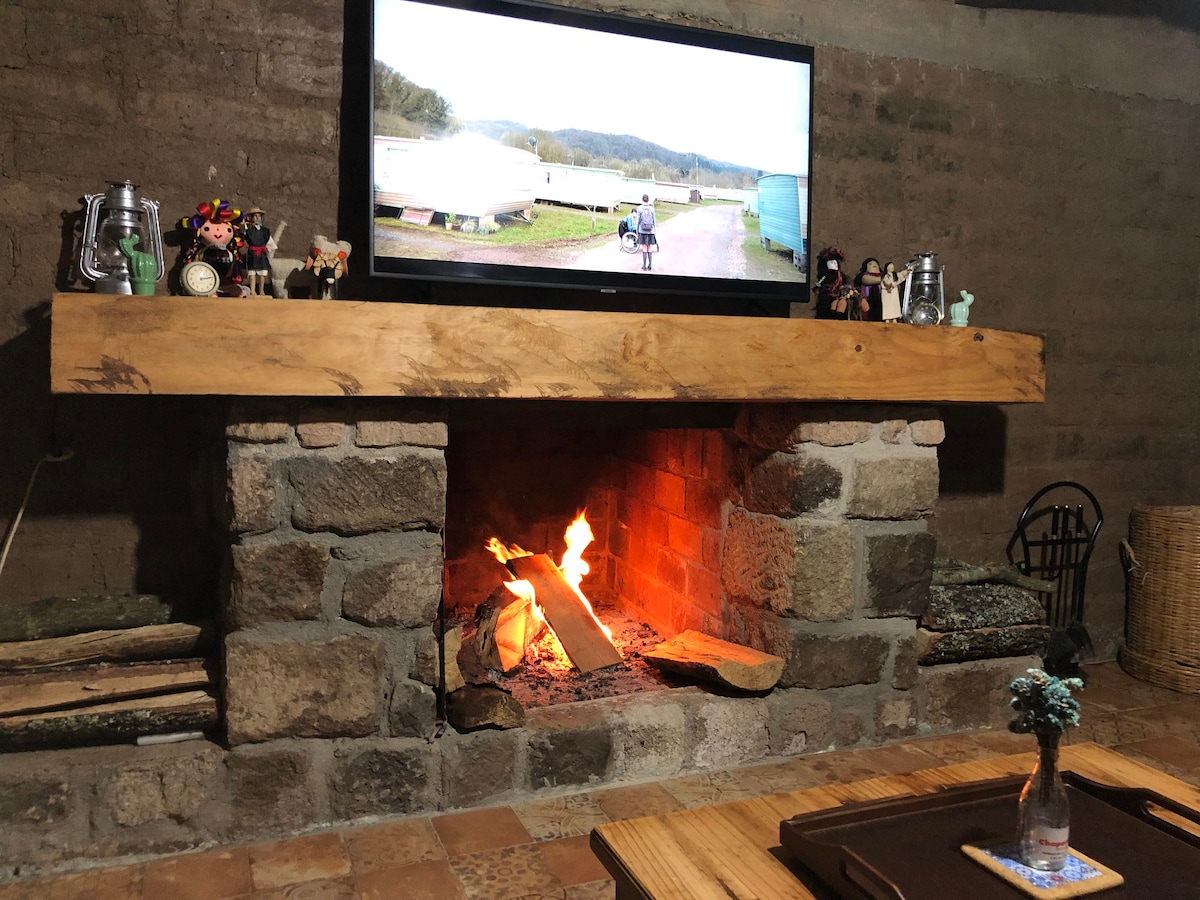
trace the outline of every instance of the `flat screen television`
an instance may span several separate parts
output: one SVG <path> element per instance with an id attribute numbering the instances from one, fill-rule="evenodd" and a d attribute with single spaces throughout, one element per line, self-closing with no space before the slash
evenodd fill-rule
<path id="1" fill-rule="evenodd" d="M 813 50 L 803 45 L 515 0 L 374 0 L 367 42 L 348 38 L 347 63 L 365 77 L 364 51 L 370 56 L 369 95 L 350 144 L 368 163 L 358 166 L 367 235 L 357 220 L 353 230 L 371 245 L 371 280 L 405 279 L 579 289 L 606 295 L 624 292 L 798 301 L 808 297 Z M 654 247 L 648 268 L 636 236 L 623 234 L 646 204 L 654 208 Z"/>

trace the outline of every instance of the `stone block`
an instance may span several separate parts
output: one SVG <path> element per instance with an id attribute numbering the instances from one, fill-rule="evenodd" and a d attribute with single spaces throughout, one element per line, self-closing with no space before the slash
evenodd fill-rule
<path id="1" fill-rule="evenodd" d="M 770 753 L 770 738 L 768 725 L 769 711 L 766 702 L 760 699 L 714 697 L 709 698 L 695 710 L 693 725 L 695 740 L 692 761 L 698 767 L 704 769 L 728 768 L 764 758 Z"/>
<path id="2" fill-rule="evenodd" d="M 445 448 L 448 443 L 448 428 L 446 423 L 440 420 L 426 421 L 384 421 L 367 419 L 357 422 L 355 441 L 356 446 L 367 448 L 379 448 L 406 445 L 436 448 Z"/>
<path id="3" fill-rule="evenodd" d="M 306 449 L 318 449 L 340 446 L 346 435 L 346 424 L 339 419 L 335 419 L 326 410 L 315 409 L 301 411 L 295 429 L 299 445 Z"/>
<path id="4" fill-rule="evenodd" d="M 946 434 L 944 422 L 938 418 L 911 422 L 908 427 L 913 443 L 919 446 L 937 446 L 944 442 Z"/>
<path id="5" fill-rule="evenodd" d="M 928 603 L 928 594 L 936 545 L 936 537 L 926 532 L 911 532 L 898 534 L 872 535 L 865 538 L 865 558 L 866 582 L 864 614 L 869 617 L 919 617 Z"/>
<path id="6" fill-rule="evenodd" d="M 230 745 L 265 741 L 285 737 L 316 737 L 365 736 L 377 733 L 381 719 L 381 681 L 384 663 L 383 643 L 365 635 L 264 635 L 256 631 L 240 631 L 226 637 L 225 648 L 227 732 Z"/>
<path id="7" fill-rule="evenodd" d="M 853 518 L 910 520 L 926 517 L 931 511 L 938 497 L 939 474 L 936 456 L 915 458 L 890 458 L 857 461 L 846 514 Z"/>
<path id="8" fill-rule="evenodd" d="M 436 723 L 436 695 L 432 688 L 419 682 L 405 679 L 399 682 L 393 687 L 388 707 L 389 734 L 394 737 L 422 737 L 430 733 Z"/>
<path id="9" fill-rule="evenodd" d="M 317 768 L 311 756 L 296 742 L 282 742 L 263 745 L 248 745 L 234 748 L 225 761 L 229 779 L 233 821 L 231 827 L 235 836 L 246 836 L 295 831 L 323 818 L 318 798 Z"/>
<path id="10" fill-rule="evenodd" d="M 369 741 L 346 743 L 337 748 L 329 781 L 330 806 L 336 818 L 351 819 L 364 816 L 405 815 L 437 808 L 441 784 L 440 755 L 430 752 L 429 743 L 420 739 L 374 739 Z"/>
<path id="11" fill-rule="evenodd" d="M 784 616 L 814 621 L 832 621 L 846 618 L 854 610 L 853 583 L 854 550 L 852 533 L 847 525 L 821 525 L 752 514 L 739 510 L 731 514 L 728 522 L 722 571 L 722 582 L 731 602 L 750 605 Z"/>
<path id="12" fill-rule="evenodd" d="M 352 535 L 394 529 L 438 529 L 444 524 L 446 495 L 446 465 L 442 452 L 420 448 L 402 448 L 389 457 L 349 457 L 341 459 L 314 457 L 292 459 L 288 467 L 289 479 L 295 494 L 292 519 L 294 526 L 308 532 L 329 531 L 343 535 Z"/>
<path id="13" fill-rule="evenodd" d="M 222 751 L 213 745 L 197 743 L 196 750 L 186 750 L 176 754 L 156 756 L 134 764 L 117 768 L 99 788 L 105 814 L 117 825 L 127 827 L 163 821 L 183 822 L 192 819 L 209 798 L 222 796 L 224 772 L 221 762 Z"/>
<path id="14" fill-rule="evenodd" d="M 452 808 L 475 806 L 506 796 L 525 784 L 520 757 L 523 746 L 523 735 L 516 731 L 489 731 L 461 735 L 448 733 L 441 741 L 445 779 L 445 807 Z"/>
<path id="15" fill-rule="evenodd" d="M 889 741 L 914 735 L 919 731 L 918 705 L 915 696 L 881 696 L 876 699 L 875 708 L 875 736 L 877 740 Z"/>
<path id="16" fill-rule="evenodd" d="M 612 732 L 595 706 L 581 707 L 554 707 L 531 711 L 527 720 L 529 785 L 533 789 L 587 784 L 605 780 L 609 777 L 614 753 Z"/>
<path id="17" fill-rule="evenodd" d="M 436 535 L 417 533 L 404 535 L 404 545 L 390 552 L 390 558 L 374 562 L 348 572 L 342 595 L 342 613 L 345 618 L 372 626 L 391 626 L 414 627 L 431 625 L 435 620 L 441 596 L 442 559 L 440 541 Z"/>
<path id="18" fill-rule="evenodd" d="M 916 632 L 898 641 L 893 666 L 892 687 L 898 690 L 908 690 L 916 685 L 920 674 L 919 660 L 924 644 Z"/>
<path id="19" fill-rule="evenodd" d="M 935 631 L 951 631 L 1039 624 L 1043 621 L 1044 613 L 1037 596 L 1029 591 L 1013 585 L 984 583 L 960 585 L 934 585 L 929 588 L 929 600 L 920 622 L 925 628 Z"/>
<path id="20" fill-rule="evenodd" d="M 1013 678 L 1024 673 L 1028 668 L 1041 665 L 1039 659 L 1031 657 L 1026 659 L 1000 662 L 977 662 L 923 669 L 921 682 L 928 699 L 924 717 L 927 724 L 939 731 L 957 731 L 1003 726 L 1012 718 L 1009 686 Z"/>
<path id="21" fill-rule="evenodd" d="M 231 410 L 226 427 L 226 438 L 235 441 L 249 443 L 279 443 L 288 440 L 293 432 L 288 411 L 278 406 L 252 406 L 236 406 Z"/>
<path id="22" fill-rule="evenodd" d="M 230 453 L 227 487 L 229 528 L 233 533 L 264 533 L 273 529 L 280 523 L 281 514 L 273 462 L 264 456 Z"/>
<path id="23" fill-rule="evenodd" d="M 871 423 L 859 419 L 860 412 L 848 406 L 794 404 L 782 403 L 778 404 L 747 404 L 741 412 L 735 427 L 739 438 L 750 446 L 778 450 L 790 450 L 802 443 L 809 442 L 831 447 L 846 446 L 867 441 L 871 433 Z"/>
<path id="24" fill-rule="evenodd" d="M 270 622 L 318 619 L 321 611 L 321 594 L 329 561 L 329 550 L 325 547 L 307 542 L 290 542 L 281 544 L 265 543 L 244 544 L 232 546 L 232 575 L 227 610 L 226 626 L 229 630 L 260 625 Z"/>
<path id="25" fill-rule="evenodd" d="M 1049 627 L 1038 625 L 1024 625 L 1004 628 L 985 628 L 953 632 L 934 632 L 922 628 L 917 632 L 922 644 L 919 661 L 921 665 L 926 666 L 1004 657 L 1044 656 L 1050 632 Z"/>
<path id="26" fill-rule="evenodd" d="M 875 684 L 879 682 L 890 650 L 890 642 L 883 637 L 871 634 L 821 635 L 806 632 L 800 623 L 784 620 L 784 624 L 789 633 L 791 647 L 780 653 L 781 648 L 768 650 L 784 657 L 786 661 L 779 685 L 783 687 L 798 687 L 820 690 L 858 684 Z"/>
<path id="27" fill-rule="evenodd" d="M 10 827 L 20 828 L 51 825 L 66 818 L 73 800 L 71 788 L 67 782 L 54 778 L 34 778 L 0 782 L 0 820 Z"/>
<path id="28" fill-rule="evenodd" d="M 678 774 L 686 764 L 688 756 L 688 737 L 686 716 L 683 707 L 677 702 L 661 693 L 655 693 L 652 701 L 645 695 L 623 698 L 612 708 L 610 720 L 615 739 L 614 776 L 621 779 L 663 778 Z"/>
<path id="29" fill-rule="evenodd" d="M 808 692 L 799 690 L 776 690 L 768 699 L 770 715 L 768 720 L 771 754 L 786 756 L 801 754 L 827 748 L 830 740 L 832 707 L 831 702 Z"/>
<path id="30" fill-rule="evenodd" d="M 823 504 L 839 499 L 842 487 L 842 475 L 840 470 L 824 461 L 803 454 L 777 452 L 766 458 L 749 472 L 744 489 L 744 505 L 749 511 L 790 518 L 815 510 Z"/>

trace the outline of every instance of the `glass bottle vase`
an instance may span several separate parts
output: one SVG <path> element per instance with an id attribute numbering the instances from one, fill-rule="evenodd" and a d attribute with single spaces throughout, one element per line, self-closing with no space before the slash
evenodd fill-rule
<path id="1" fill-rule="evenodd" d="M 1047 871 L 1057 871 L 1065 865 L 1069 847 L 1069 801 L 1058 767 L 1058 735 L 1038 735 L 1039 751 L 1034 767 L 1020 796 L 1019 805 L 1019 840 L 1021 861 L 1032 868 Z"/>

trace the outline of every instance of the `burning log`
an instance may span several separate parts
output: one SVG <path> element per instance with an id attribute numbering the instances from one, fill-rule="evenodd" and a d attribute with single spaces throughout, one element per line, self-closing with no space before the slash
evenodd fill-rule
<path id="1" fill-rule="evenodd" d="M 504 587 L 496 589 L 476 611 L 478 627 L 474 638 L 477 657 L 481 665 L 508 673 L 521 664 L 530 644 L 537 639 L 543 627 L 542 621 L 535 614 L 532 601 L 529 597 L 516 594 Z"/>
<path id="2" fill-rule="evenodd" d="M 664 670 L 703 680 L 715 682 L 746 691 L 762 691 L 771 689 L 778 682 L 784 667 L 784 659 L 754 649 L 724 641 L 693 630 L 687 630 L 642 656 L 650 664 Z"/>
<path id="3" fill-rule="evenodd" d="M 574 666 L 584 673 L 623 662 L 621 656 L 592 614 L 589 608 L 550 557 L 543 553 L 525 556 L 516 556 L 508 560 L 506 564 L 511 572 L 518 578 L 529 582 L 535 590 L 537 602 L 543 610 L 546 619 Z"/>

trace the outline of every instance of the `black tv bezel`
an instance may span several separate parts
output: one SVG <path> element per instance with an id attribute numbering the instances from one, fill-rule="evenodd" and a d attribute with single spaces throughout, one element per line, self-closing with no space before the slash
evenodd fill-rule
<path id="1" fill-rule="evenodd" d="M 373 234 L 374 201 L 373 162 L 374 130 L 373 92 L 374 0 L 345 5 L 339 220 L 339 235 L 346 235 L 354 247 L 365 247 L 370 260 L 367 278 L 357 277 L 361 295 L 387 299 L 404 293 L 404 298 L 441 302 L 447 287 L 521 288 L 521 305 L 619 308 L 611 301 L 620 296 L 706 299 L 702 311 L 786 315 L 777 302 L 805 302 L 811 292 L 812 252 L 805 253 L 804 281 L 785 282 L 699 277 L 662 274 L 649 279 L 637 273 L 605 272 L 375 256 Z M 799 62 L 809 65 L 809 104 L 808 179 L 811 186 L 813 154 L 813 89 L 815 85 L 814 49 L 809 45 L 552 5 L 534 0 L 414 0 L 432 5 L 475 11 Z M 806 212 L 810 237 L 812 233 L 812 194 L 810 188 Z M 529 288 L 539 289 L 531 298 Z"/>

